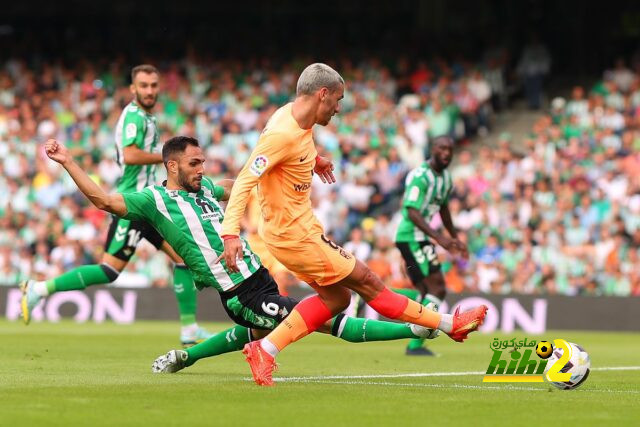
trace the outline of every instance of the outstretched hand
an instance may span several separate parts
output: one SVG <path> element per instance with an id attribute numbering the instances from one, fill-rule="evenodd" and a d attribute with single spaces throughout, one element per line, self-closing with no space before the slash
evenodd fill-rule
<path id="1" fill-rule="evenodd" d="M 242 242 L 239 237 L 235 236 L 231 237 L 232 238 L 226 238 L 224 241 L 224 250 L 222 254 L 216 259 L 215 264 L 223 260 L 224 260 L 228 270 L 233 273 L 240 271 L 237 265 L 237 259 L 242 258 L 243 254 Z"/>
<path id="2" fill-rule="evenodd" d="M 319 156 L 316 159 L 316 164 L 314 168 L 314 172 L 319 176 L 323 183 L 335 183 L 336 181 L 335 177 L 333 173 L 334 167 L 331 161 L 323 157 Z"/>
<path id="3" fill-rule="evenodd" d="M 457 239 L 454 239 L 454 245 L 460 256 L 461 256 L 465 259 L 469 259 L 469 254 L 468 249 L 466 244 L 461 241 Z"/>
<path id="4" fill-rule="evenodd" d="M 53 160 L 63 165 L 68 162 L 71 158 L 68 151 L 64 145 L 60 144 L 56 139 L 50 139 L 45 142 L 45 151 L 48 157 Z"/>

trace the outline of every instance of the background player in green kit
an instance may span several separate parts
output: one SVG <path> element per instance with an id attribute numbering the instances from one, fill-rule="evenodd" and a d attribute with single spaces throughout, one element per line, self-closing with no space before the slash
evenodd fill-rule
<path id="1" fill-rule="evenodd" d="M 263 337 L 287 316 L 299 301 L 280 295 L 276 283 L 242 238 L 242 257 L 237 262 L 239 272 L 231 272 L 220 258 L 224 248 L 220 232 L 224 214 L 219 202 L 228 199 L 233 181 L 224 179 L 218 186 L 203 175 L 205 159 L 196 139 L 181 136 L 170 139 L 163 147 L 163 156 L 168 178 L 164 185 L 151 185 L 138 192 L 108 194 L 92 181 L 68 153 L 65 147 L 52 140 L 47 141 L 44 148 L 50 158 L 64 166 L 83 193 L 99 208 L 131 220 L 143 220 L 152 225 L 184 260 L 192 273 L 198 289 L 210 287 L 218 291 L 226 312 L 237 325 L 183 351 L 173 350 L 158 358 L 153 365 L 154 372 L 174 372 L 191 365 L 199 359 L 241 349 L 249 341 Z M 376 341 L 427 336 L 433 331 L 421 326 L 354 318 L 339 315 L 330 321 L 323 330 L 350 342 Z"/>
<path id="2" fill-rule="evenodd" d="M 144 238 L 157 248 L 162 250 L 175 262 L 173 284 L 179 308 L 181 324 L 181 341 L 183 346 L 189 346 L 208 338 L 211 334 L 198 326 L 195 319 L 196 309 L 196 292 L 191 275 L 181 259 L 155 229 L 146 222 L 124 219 L 113 216 L 109 229 L 104 252 L 100 264 L 80 266 L 52 280 L 37 282 L 29 280 L 20 284 L 23 291 L 22 313 L 25 323 L 29 323 L 32 310 L 42 298 L 56 292 L 84 289 L 88 286 L 113 282 L 124 269 L 133 255 L 140 240 Z M 158 143 L 158 132 L 155 118 L 151 112 L 156 103 L 159 90 L 159 72 L 153 65 L 140 65 L 132 68 L 130 89 L 135 98 L 123 110 L 116 125 L 115 138 L 117 153 L 117 162 L 122 170 L 117 185 L 117 192 L 124 194 L 139 191 L 151 184 L 155 183 L 155 169 L 157 164 L 162 162 L 162 155 L 155 150 Z"/>
<path id="3" fill-rule="evenodd" d="M 432 240 L 450 252 L 468 256 L 466 245 L 457 239 L 457 232 L 452 222 L 448 206 L 448 202 L 452 187 L 451 175 L 446 169 L 450 163 L 453 155 L 453 140 L 447 136 L 440 136 L 433 140 L 430 158 L 420 166 L 410 171 L 406 179 L 406 186 L 402 204 L 402 218 L 396 234 L 396 245 L 404 258 L 409 276 L 417 291 L 411 290 L 395 290 L 430 306 L 437 311 L 446 295 L 445 282 Z M 431 351 L 423 346 L 424 339 L 413 339 L 409 343 L 405 354 L 412 355 L 434 355 Z M 429 223 L 436 212 L 439 212 L 444 226 L 449 234 L 450 238 L 430 227 Z"/>

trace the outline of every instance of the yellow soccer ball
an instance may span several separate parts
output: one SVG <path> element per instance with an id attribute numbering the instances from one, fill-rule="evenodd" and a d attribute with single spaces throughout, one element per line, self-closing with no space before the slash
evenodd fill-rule
<path id="1" fill-rule="evenodd" d="M 541 359 L 545 359 L 549 358 L 552 354 L 553 350 L 553 347 L 551 343 L 547 341 L 542 341 L 537 344 L 536 349 L 536 353 Z"/>

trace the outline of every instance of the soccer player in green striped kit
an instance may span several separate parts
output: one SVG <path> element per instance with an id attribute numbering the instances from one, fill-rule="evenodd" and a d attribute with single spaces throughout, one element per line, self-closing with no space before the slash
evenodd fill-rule
<path id="1" fill-rule="evenodd" d="M 445 282 L 434 246 L 433 241 L 452 253 L 458 253 L 467 258 L 468 254 L 466 245 L 457 238 L 457 232 L 452 222 L 448 206 L 448 202 L 452 187 L 452 180 L 447 168 L 453 156 L 453 140 L 448 136 L 441 136 L 434 139 L 431 146 L 431 155 L 429 159 L 409 173 L 406 179 L 406 186 L 402 204 L 402 218 L 396 234 L 396 245 L 404 258 L 409 276 L 416 289 L 396 289 L 395 291 L 415 300 L 437 311 L 446 295 Z M 423 345 L 425 339 L 411 339 L 406 350 L 406 355 L 434 355 L 434 353 Z M 438 212 L 449 237 L 429 226 L 433 215 Z"/>
<path id="2" fill-rule="evenodd" d="M 200 359 L 242 349 L 247 342 L 264 337 L 288 315 L 299 301 L 280 295 L 276 283 L 243 238 L 241 239 L 242 251 L 237 263 L 238 272 L 230 271 L 221 257 L 224 247 L 220 233 L 224 216 L 220 201 L 229 200 L 233 180 L 223 180 L 217 185 L 203 175 L 205 158 L 196 139 L 180 136 L 168 140 L 163 147 L 164 164 L 167 170 L 167 181 L 160 185 L 151 185 L 138 192 L 108 194 L 90 179 L 68 153 L 65 147 L 54 140 L 47 141 L 45 148 L 47 155 L 66 169 L 81 190 L 97 207 L 120 217 L 135 221 L 145 221 L 152 225 L 183 259 L 192 273 L 198 290 L 209 287 L 218 291 L 225 311 L 236 325 L 211 337 L 203 342 L 183 350 L 172 350 L 156 359 L 152 367 L 153 372 L 175 372 L 191 365 Z M 348 317 L 341 314 L 332 319 L 319 330 L 351 342 L 377 341 L 431 336 L 433 331 L 422 326 Z"/>
<path id="3" fill-rule="evenodd" d="M 191 274 L 177 254 L 152 226 L 143 221 L 128 220 L 113 216 L 109 229 L 104 253 L 99 264 L 81 266 L 71 270 L 54 279 L 40 282 L 28 280 L 20 284 L 23 293 L 22 310 L 22 318 L 28 325 L 32 310 L 42 298 L 57 292 L 76 290 L 82 290 L 89 286 L 113 282 L 124 269 L 133 255 L 140 240 L 144 238 L 157 248 L 162 250 L 175 262 L 173 280 L 174 291 L 178 302 L 181 325 L 181 344 L 186 347 L 197 343 L 211 336 L 207 331 L 199 327 L 195 319 L 197 305 L 196 292 Z M 123 110 L 116 125 L 115 138 L 117 153 L 117 161 L 121 169 L 121 175 L 117 184 L 117 192 L 124 194 L 139 191 L 151 184 L 155 184 L 155 165 L 162 162 L 162 155 L 155 150 L 158 143 L 158 131 L 155 118 L 151 112 L 156 103 L 159 90 L 159 72 L 153 65 L 140 65 L 132 68 L 130 89 L 135 98 Z"/>

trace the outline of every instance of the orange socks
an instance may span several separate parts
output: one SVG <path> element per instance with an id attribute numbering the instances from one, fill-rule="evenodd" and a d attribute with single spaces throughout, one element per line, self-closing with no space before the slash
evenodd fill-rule
<path id="1" fill-rule="evenodd" d="M 420 304 L 385 288 L 374 298 L 367 303 L 379 313 L 389 318 L 417 324 L 426 327 L 436 329 L 440 325 L 441 316 L 439 313 L 429 310 Z"/>
<path id="2" fill-rule="evenodd" d="M 288 345 L 302 338 L 310 333 L 302 317 L 295 308 L 284 321 L 269 334 L 263 341 L 267 340 L 273 344 L 277 349 L 279 351 L 283 349 Z"/>
<path id="3" fill-rule="evenodd" d="M 300 302 L 292 311 L 287 318 L 266 337 L 262 341 L 262 347 L 273 356 L 278 352 L 283 349 L 288 345 L 302 338 L 315 330 L 321 326 L 332 317 L 332 313 L 317 294 Z"/>
<path id="4" fill-rule="evenodd" d="M 401 315 L 397 319 L 402 321 L 420 325 L 429 328 L 436 329 L 440 326 L 440 322 L 442 315 L 437 312 L 428 309 L 422 305 L 412 300 L 408 300 L 407 306 Z"/>

